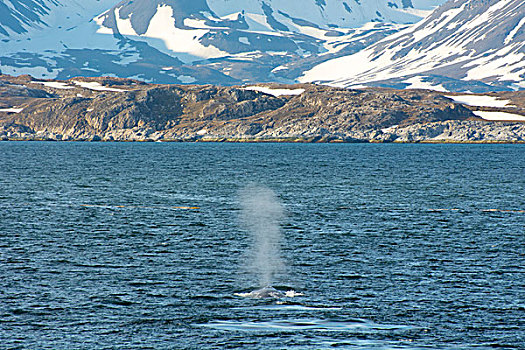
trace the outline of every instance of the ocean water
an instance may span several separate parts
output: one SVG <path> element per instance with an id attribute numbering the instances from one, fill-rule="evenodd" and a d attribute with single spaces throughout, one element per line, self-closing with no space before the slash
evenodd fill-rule
<path id="1" fill-rule="evenodd" d="M 175 143 L 79 143 L 1 142 L 0 149 L 0 349 L 460 349 L 525 349 L 525 145 L 267 144 Z M 279 259 L 279 266 L 270 277 L 271 285 L 288 296 L 258 299 L 243 297 L 261 286 L 261 263 L 250 223 L 243 219 L 243 197 L 253 186 L 269 190 L 270 204 L 282 207 L 277 218 L 268 218 L 280 241 L 267 266 Z M 256 190 L 252 196 L 256 202 L 259 194 Z M 259 267 L 253 268 L 256 254 Z M 258 224 L 256 232 L 265 230 Z"/>

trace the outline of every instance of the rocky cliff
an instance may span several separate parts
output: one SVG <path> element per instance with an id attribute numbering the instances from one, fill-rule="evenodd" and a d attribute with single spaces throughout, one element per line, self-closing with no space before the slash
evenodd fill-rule
<path id="1" fill-rule="evenodd" d="M 278 85 L 221 87 L 209 85 L 155 85 L 128 79 L 108 78 L 77 78 L 66 81 L 38 81 L 28 76 L 14 77 L 0 75 L 0 138 L 20 140 L 83 140 L 124 141 L 282 141 L 325 142 L 421 142 L 425 141 L 448 142 L 525 142 L 525 123 L 482 122 L 473 113 L 473 108 L 456 102 L 438 92 L 422 90 L 364 89 L 344 89 L 308 84 L 288 86 Z M 513 112 L 525 115 L 525 92 L 507 93 L 503 96 L 512 103 Z"/>

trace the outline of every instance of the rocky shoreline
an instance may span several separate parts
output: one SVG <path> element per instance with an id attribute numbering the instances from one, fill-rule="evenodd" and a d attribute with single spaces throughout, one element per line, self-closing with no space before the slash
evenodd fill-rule
<path id="1" fill-rule="evenodd" d="M 222 87 L 207 85 L 203 86 L 157 85 L 127 79 L 107 78 L 79 78 L 66 81 L 36 81 L 28 76 L 16 77 L 0 76 L 0 140 L 103 141 L 268 142 L 428 142 L 525 143 L 525 122 L 490 122 L 479 119 L 473 112 L 474 108 L 455 102 L 441 93 L 423 90 L 365 89 L 352 90 L 307 84 L 289 86 L 281 85 Z M 506 93 L 499 97 L 510 101 L 514 113 L 525 115 L 525 92 Z"/>
<path id="2" fill-rule="evenodd" d="M 445 121 L 423 124 L 416 124 L 404 127 L 393 127 L 386 130 L 369 130 L 349 132 L 344 134 L 318 134 L 314 133 L 252 136 L 231 134 L 227 135 L 215 135 L 180 137 L 169 135 L 165 132 L 150 132 L 150 130 L 139 128 L 115 130 L 107 134 L 99 135 L 85 135 L 77 138 L 39 131 L 35 132 L 23 126 L 17 125 L 0 125 L 0 141 L 65 141 L 118 142 L 234 142 L 239 143 L 250 142 L 329 143 L 525 143 L 525 123 L 490 123 L 475 121 Z"/>

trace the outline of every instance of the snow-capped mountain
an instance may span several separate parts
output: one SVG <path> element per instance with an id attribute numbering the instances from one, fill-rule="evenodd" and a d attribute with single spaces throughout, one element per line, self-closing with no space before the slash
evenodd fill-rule
<path id="1" fill-rule="evenodd" d="M 74 26 L 90 20 L 114 4 L 115 0 L 89 0 L 85 1 L 65 0 L 0 0 L 0 37 L 5 42 L 7 38 L 13 40 L 19 39 L 33 35 L 43 29 L 47 29 Z"/>
<path id="2" fill-rule="evenodd" d="M 440 90 L 481 92 L 485 90 L 510 89 L 525 89 L 525 2 L 521 0 L 451 0 L 420 22 L 403 31 L 397 33 L 355 54 L 327 61 L 306 72 L 301 81 L 312 81 L 323 82 L 338 86 L 349 86 L 362 84 L 380 86 L 430 88 Z"/>
<path id="3" fill-rule="evenodd" d="M 171 53 L 175 53 L 184 60 L 191 61 L 202 59 L 223 57 L 244 52 L 298 52 L 320 53 L 330 50 L 339 50 L 334 44 L 345 42 L 339 38 L 348 35 L 348 28 L 358 28 L 370 22 L 383 23 L 413 23 L 421 19 L 410 1 L 395 0 L 389 1 L 372 0 L 367 2 L 338 0 L 304 0 L 300 1 L 280 0 L 244 0 L 230 1 L 220 0 L 194 1 L 136 0 L 134 1 L 123 1 L 101 16 L 96 21 L 102 26 L 99 32 L 117 34 L 135 39 L 147 41 L 161 50 Z M 426 7 L 433 2 L 427 1 Z"/>
<path id="4" fill-rule="evenodd" d="M 0 0 L 0 69 L 1 73 L 17 75 L 28 73 L 40 78 L 67 78 L 78 75 L 92 76 L 107 75 L 138 78 L 147 81 L 169 83 L 208 83 L 231 84 L 260 81 L 293 82 L 304 70 L 329 59 L 354 53 L 418 21 L 446 0 L 136 0 L 130 1 L 98 0 Z"/>

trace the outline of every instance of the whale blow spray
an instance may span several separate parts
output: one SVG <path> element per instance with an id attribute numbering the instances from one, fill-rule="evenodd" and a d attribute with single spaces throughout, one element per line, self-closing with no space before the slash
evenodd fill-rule
<path id="1" fill-rule="evenodd" d="M 242 209 L 242 219 L 245 226 L 251 235 L 252 240 L 251 263 L 249 266 L 259 278 L 260 287 L 270 287 L 276 275 L 284 270 L 284 265 L 281 257 L 280 250 L 282 238 L 279 223 L 284 217 L 283 209 L 277 197 L 273 191 L 267 187 L 259 185 L 250 185 L 241 191 L 240 197 Z"/>

